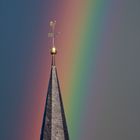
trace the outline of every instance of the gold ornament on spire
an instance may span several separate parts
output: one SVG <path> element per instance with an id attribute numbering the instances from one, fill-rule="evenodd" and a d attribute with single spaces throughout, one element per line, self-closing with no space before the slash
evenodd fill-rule
<path id="1" fill-rule="evenodd" d="M 55 47 L 52 47 L 51 50 L 51 55 L 53 55 L 57 54 L 57 51 Z"/>

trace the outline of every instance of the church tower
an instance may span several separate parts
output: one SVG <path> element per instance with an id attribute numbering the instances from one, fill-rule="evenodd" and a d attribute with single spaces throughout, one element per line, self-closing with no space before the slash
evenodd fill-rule
<path id="1" fill-rule="evenodd" d="M 56 66 L 55 63 L 55 56 L 57 53 L 57 51 L 54 42 L 55 44 L 55 38 L 56 34 L 54 30 L 55 30 L 56 21 L 51 21 L 50 24 L 51 30 L 52 28 L 52 32 L 47 35 L 52 38 L 52 45 L 51 52 L 52 60 L 50 77 L 49 82 L 47 95 L 45 107 L 43 120 L 42 127 L 41 131 L 40 140 L 69 140 L 69 138 L 67 126 L 66 121 L 63 104 L 61 94 L 59 83 Z"/>

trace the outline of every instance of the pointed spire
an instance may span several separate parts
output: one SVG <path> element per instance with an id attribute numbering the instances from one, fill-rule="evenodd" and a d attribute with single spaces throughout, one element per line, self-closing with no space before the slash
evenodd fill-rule
<path id="1" fill-rule="evenodd" d="M 49 82 L 47 95 L 45 107 L 43 120 L 42 127 L 41 131 L 40 140 L 69 140 L 68 130 L 67 127 L 65 115 L 62 98 L 61 96 L 61 92 L 58 78 L 57 71 L 55 64 L 55 56 L 57 52 L 56 53 L 56 49 L 54 45 L 55 38 L 55 34 L 54 29 L 55 29 L 56 21 L 52 22 L 51 20 L 50 25 L 52 27 L 52 31 L 53 32 L 49 33 L 49 37 L 52 37 L 52 46 L 51 50 L 52 60 L 52 64 L 50 78 Z"/>

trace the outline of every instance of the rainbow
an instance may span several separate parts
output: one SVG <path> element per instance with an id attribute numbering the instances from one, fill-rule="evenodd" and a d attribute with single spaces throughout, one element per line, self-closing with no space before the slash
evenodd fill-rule
<path id="1" fill-rule="evenodd" d="M 49 21 L 53 19 L 57 20 L 57 30 L 61 32 L 56 41 L 56 46 L 58 51 L 56 63 L 58 71 L 58 75 L 60 82 L 61 90 L 64 104 L 67 120 L 70 137 L 71 140 L 80 140 L 80 133 L 82 133 L 84 125 L 89 114 L 88 113 L 87 108 L 95 109 L 94 113 L 93 124 L 97 117 L 98 109 L 101 109 L 102 103 L 101 105 L 102 99 L 96 94 L 101 90 L 102 83 L 98 83 L 99 81 L 107 79 L 109 71 L 106 62 L 109 62 L 111 57 L 112 52 L 112 34 L 117 31 L 119 25 L 118 21 L 119 15 L 115 10 L 117 6 L 120 1 L 117 2 L 109 0 L 63 0 L 58 1 L 52 0 L 51 2 L 47 1 L 43 3 L 41 9 L 41 13 L 43 13 L 40 27 L 38 32 L 40 35 L 39 41 L 36 45 L 36 54 L 38 54 L 33 62 L 35 66 L 37 75 L 32 79 L 35 79 L 34 84 L 34 88 L 29 88 L 25 91 L 28 93 L 32 93 L 33 99 L 32 104 L 33 108 L 29 108 L 30 116 L 27 120 L 33 118 L 32 123 L 33 121 L 34 126 L 26 124 L 25 128 L 25 139 L 29 139 L 38 140 L 39 138 L 42 121 L 43 114 L 48 82 L 50 72 L 51 56 L 49 53 L 50 43 L 48 38 L 47 40 L 47 33 L 49 30 Z M 91 107 L 87 100 L 91 100 L 91 93 L 97 99 L 95 103 L 95 107 Z M 29 132 L 33 136 L 29 138 Z"/>

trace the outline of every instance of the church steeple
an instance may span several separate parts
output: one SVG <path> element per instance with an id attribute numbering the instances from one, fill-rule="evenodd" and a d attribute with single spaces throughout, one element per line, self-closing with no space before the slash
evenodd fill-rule
<path id="1" fill-rule="evenodd" d="M 59 82 L 58 78 L 57 71 L 55 64 L 55 56 L 57 52 L 54 42 L 55 40 L 55 29 L 56 21 L 51 21 L 50 24 L 50 26 L 52 30 L 52 32 L 47 35 L 52 38 L 52 43 L 51 52 L 50 52 L 52 56 L 52 63 L 50 77 L 48 88 L 47 96 L 46 101 L 45 107 L 43 120 L 42 127 L 41 131 L 40 140 L 69 140 L 69 138 L 67 126 L 66 121 L 63 104 L 61 94 Z"/>

